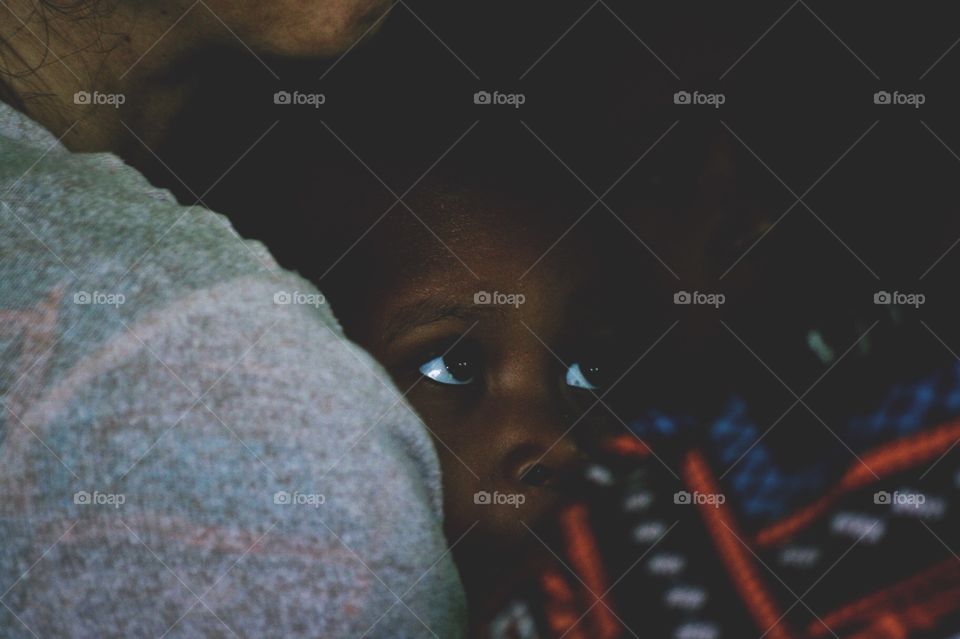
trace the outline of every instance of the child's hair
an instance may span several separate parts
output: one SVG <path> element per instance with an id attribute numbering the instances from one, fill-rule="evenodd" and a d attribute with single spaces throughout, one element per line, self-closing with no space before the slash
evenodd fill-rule
<path id="1" fill-rule="evenodd" d="M 519 235 L 541 255 L 575 243 L 591 245 L 590 266 L 607 273 L 606 285 L 612 285 L 614 273 L 628 274 L 633 286 L 639 285 L 643 271 L 637 266 L 614 265 L 615 259 L 630 260 L 638 257 L 638 247 L 627 229 L 545 148 L 527 132 L 520 128 L 503 135 L 483 130 L 474 131 L 436 165 L 399 202 L 383 187 L 363 188 L 362 184 L 370 184 L 369 176 L 361 175 L 339 180 L 337 200 L 350 212 L 335 233 L 327 234 L 324 266 L 312 264 L 310 276 L 331 300 L 348 331 L 352 318 L 366 312 L 365 302 L 377 282 L 383 283 L 387 277 L 403 278 L 436 262 L 455 263 L 460 259 L 447 245 L 454 239 L 479 237 L 482 231 L 504 234 L 512 239 Z M 391 273 L 383 273 L 382 253 L 386 251 L 393 255 Z M 308 210 L 312 202 L 300 201 L 299 210 Z M 402 157 L 392 165 L 404 169 Z M 463 277 L 472 278 L 469 269 L 463 268 Z"/>

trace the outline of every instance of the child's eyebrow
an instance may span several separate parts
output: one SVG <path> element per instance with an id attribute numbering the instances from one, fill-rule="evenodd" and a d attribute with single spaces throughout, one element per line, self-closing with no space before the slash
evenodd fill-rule
<path id="1" fill-rule="evenodd" d="M 388 321 L 384 331 L 385 341 L 389 343 L 405 332 L 414 328 L 450 318 L 454 318 L 469 321 L 493 314 L 498 315 L 504 313 L 504 307 L 497 305 L 489 305 L 452 303 L 430 299 L 425 299 L 401 307 Z"/>

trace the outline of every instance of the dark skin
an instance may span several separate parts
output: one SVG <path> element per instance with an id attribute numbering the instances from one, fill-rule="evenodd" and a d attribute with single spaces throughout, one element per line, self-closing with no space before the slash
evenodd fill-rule
<path id="1" fill-rule="evenodd" d="M 583 299 L 596 277 L 588 247 L 573 238 L 543 254 L 562 229 L 524 228 L 502 212 L 483 224 L 428 223 L 440 239 L 422 236 L 423 227 L 410 215 L 372 240 L 373 281 L 362 289 L 371 292 L 356 320 L 346 322 L 347 332 L 383 364 L 433 435 L 443 474 L 445 529 L 473 605 L 518 558 L 545 551 L 534 533 L 557 507 L 576 493 L 589 460 L 590 441 L 600 439 L 598 417 L 584 414 L 610 379 L 606 345 L 610 341 L 597 305 Z M 522 294 L 523 304 L 474 304 L 477 291 Z M 478 504 L 474 497 L 479 490 L 509 496 L 524 503 Z"/>

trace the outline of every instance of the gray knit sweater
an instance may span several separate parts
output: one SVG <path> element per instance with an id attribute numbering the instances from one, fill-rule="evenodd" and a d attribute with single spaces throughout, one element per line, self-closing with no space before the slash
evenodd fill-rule
<path id="1" fill-rule="evenodd" d="M 443 536 L 439 466 L 429 435 L 377 363 L 347 340 L 319 293 L 304 280 L 279 268 L 262 244 L 239 239 L 225 218 L 200 207 L 183 207 L 113 155 L 71 153 L 42 127 L 0 102 L 0 637 L 461 637 L 466 602 Z"/>

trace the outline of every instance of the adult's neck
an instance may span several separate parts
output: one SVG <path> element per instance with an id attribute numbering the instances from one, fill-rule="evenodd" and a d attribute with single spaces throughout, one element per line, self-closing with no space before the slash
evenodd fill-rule
<path id="1" fill-rule="evenodd" d="M 36 0 L 7 0 L 0 9 L 0 67 L 6 88 L 3 97 L 52 132 L 72 151 L 104 151 L 142 153 L 144 144 L 149 147 L 159 144 L 190 92 L 192 79 L 184 60 L 199 47 L 218 44 L 208 36 L 219 32 L 210 25 L 211 16 L 195 9 L 183 18 L 190 5 L 173 2 L 110 2 L 107 9 L 100 8 L 101 3 L 91 2 L 91 8 L 74 14 L 39 9 Z"/>

